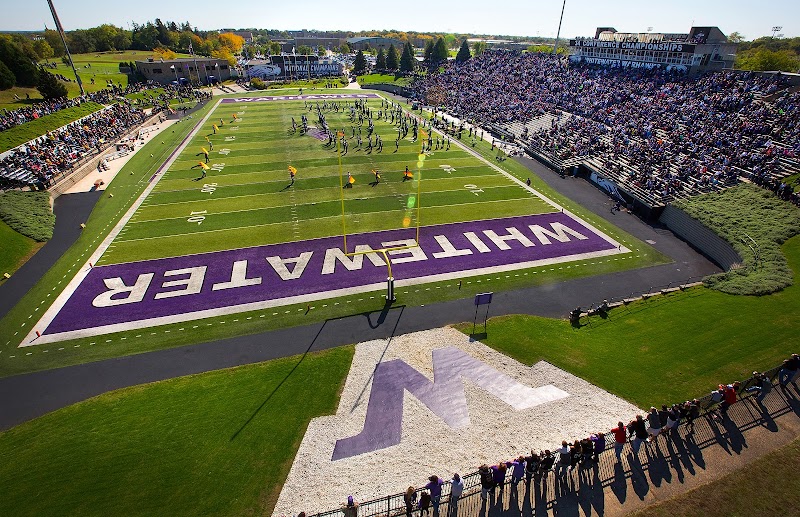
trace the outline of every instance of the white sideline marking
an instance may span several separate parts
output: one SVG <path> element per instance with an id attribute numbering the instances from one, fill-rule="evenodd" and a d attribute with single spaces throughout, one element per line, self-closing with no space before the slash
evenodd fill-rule
<path id="1" fill-rule="evenodd" d="M 43 335 L 34 342 L 23 343 L 19 346 L 29 346 L 110 333 L 184 322 L 200 319 L 223 316 L 296 304 L 304 304 L 334 298 L 385 290 L 385 282 L 373 284 L 290 297 L 179 314 L 60 333 Z M 396 287 L 404 287 L 439 281 L 458 280 L 465 276 L 474 276 L 501 273 L 520 269 L 533 268 L 547 264 L 572 261 L 595 257 L 600 257 L 620 253 L 615 247 L 614 249 L 507 265 L 482 268 L 396 281 Z M 289 314 L 292 310 L 285 310 L 283 314 Z M 346 302 L 351 304 L 353 299 Z M 470 284 L 471 280 L 464 283 Z M 302 308 L 298 311 L 306 310 Z"/>
<path id="2" fill-rule="evenodd" d="M 19 346 L 29 346 L 120 331 L 188 321 L 205 318 L 321 300 L 382 290 L 384 283 L 360 286 L 304 295 L 218 308 L 84 329 L 56 334 L 44 335 L 36 339 L 35 329 L 47 327 L 89 272 L 82 270 L 73 278 Z M 552 258 L 535 261 L 461 271 L 396 281 L 398 287 L 412 286 L 430 282 L 457 280 L 463 277 L 498 273 L 591 258 L 596 258 L 632 251 L 595 227 L 502 169 L 457 140 L 452 142 L 483 163 L 534 195 L 547 204 L 588 228 L 614 247 L 608 250 Z M 180 155 L 219 106 L 221 99 L 203 118 L 175 151 L 171 158 L 160 167 L 161 172 L 146 188 L 87 261 L 96 263 L 119 233 Z M 498 200 L 455 204 L 428 208 L 432 209 L 486 203 L 505 202 L 509 200 Z M 133 239 L 124 242 L 179 236 L 189 234 L 178 234 L 151 238 Z M 286 223 L 269 223 L 265 225 L 246 226 L 233 229 L 252 228 Z M 228 228 L 214 231 L 228 231 L 233 230 Z M 194 234 L 211 232 L 190 232 Z"/>
<path id="3" fill-rule="evenodd" d="M 173 153 L 170 158 L 157 169 L 161 171 L 152 182 L 148 185 L 97 248 L 89 257 L 85 264 L 69 282 L 34 326 L 19 346 L 29 346 L 35 338 L 37 329 L 45 330 L 63 307 L 71 295 L 86 277 L 91 269 L 90 263 L 96 264 L 120 232 L 178 157 L 200 130 L 203 125 L 218 107 L 221 102 L 221 98 L 202 120 L 198 121 L 195 127 L 185 138 L 182 143 Z"/>

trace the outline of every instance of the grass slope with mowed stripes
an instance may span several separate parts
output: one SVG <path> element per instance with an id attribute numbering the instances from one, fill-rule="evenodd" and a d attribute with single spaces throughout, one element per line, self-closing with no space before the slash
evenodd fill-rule
<path id="1" fill-rule="evenodd" d="M 301 100 L 276 102 L 220 104 L 168 170 L 102 258 L 101 265 L 342 235 L 342 197 L 337 149 L 316 138 L 299 132 L 301 115 L 306 114 L 310 126 L 318 126 L 316 107 L 309 111 Z M 368 99 L 376 134 L 383 140 L 383 152 L 367 151 L 367 121 L 361 127 L 362 147 L 357 148 L 358 122 L 349 121 L 351 101 L 338 100 L 340 110 L 322 109 L 329 128 L 344 131 L 350 147 L 342 159 L 343 174 L 350 172 L 356 180 L 352 188 L 344 189 L 347 234 L 402 228 L 410 197 L 417 194 L 417 181 L 402 181 L 406 165 L 419 178 L 417 164 L 421 141 L 413 142 L 411 130 L 395 150 L 397 126 L 376 116 L 381 109 L 381 99 Z M 452 143 L 449 150 L 435 150 L 424 158 L 420 185 L 420 225 L 430 225 L 553 211 L 550 205 Z M 198 161 L 204 160 L 202 148 L 210 150 L 207 177 L 202 179 Z M 289 187 L 288 165 L 298 168 L 295 184 Z M 372 169 L 380 170 L 381 182 L 376 185 Z M 416 226 L 416 209 L 411 211 L 411 226 Z M 298 132 L 291 131 L 292 117 L 298 124 Z M 207 137 L 214 143 L 211 151 Z M 214 135 L 213 124 L 220 128 Z"/>

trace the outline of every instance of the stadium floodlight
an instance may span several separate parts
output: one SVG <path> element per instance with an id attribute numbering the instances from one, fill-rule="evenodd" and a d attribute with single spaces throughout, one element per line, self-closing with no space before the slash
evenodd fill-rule
<path id="1" fill-rule="evenodd" d="M 68 47 L 63 28 L 53 4 L 52 0 L 48 0 L 48 4 L 58 32 L 64 46 L 67 58 L 76 78 L 76 81 L 80 89 L 82 96 L 86 95 L 80 78 L 75 67 Z"/>
<path id="2" fill-rule="evenodd" d="M 774 39 L 777 33 L 781 31 L 783 27 L 781 26 L 773 26 L 772 29 L 772 38 Z"/>

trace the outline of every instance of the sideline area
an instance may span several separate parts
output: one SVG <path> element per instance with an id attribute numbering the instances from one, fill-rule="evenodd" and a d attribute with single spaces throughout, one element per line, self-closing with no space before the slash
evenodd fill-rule
<path id="1" fill-rule="evenodd" d="M 158 123 L 154 130 L 152 125 L 144 128 L 148 130 L 143 140 L 135 140 L 134 149 L 126 155 L 116 159 L 106 162 L 108 169 L 102 171 L 97 169 L 92 171 L 82 179 L 78 181 L 65 192 L 65 194 L 70 194 L 82 192 L 103 191 L 106 189 L 120 171 L 136 153 L 140 151 L 148 141 L 157 136 L 177 122 L 180 119 L 169 119 Z M 105 153 L 107 155 L 114 153 Z"/>

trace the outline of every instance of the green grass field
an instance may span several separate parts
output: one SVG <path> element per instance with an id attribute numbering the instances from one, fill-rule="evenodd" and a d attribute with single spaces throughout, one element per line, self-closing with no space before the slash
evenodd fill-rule
<path id="1" fill-rule="evenodd" d="M 393 74 L 380 74 L 377 73 L 373 74 L 369 74 L 358 76 L 358 83 L 363 86 L 365 85 L 378 84 L 390 84 L 400 86 L 408 86 L 411 82 L 411 78 Z"/>
<path id="2" fill-rule="evenodd" d="M 127 50 L 122 51 L 80 54 L 73 54 L 73 61 L 87 93 L 98 91 L 107 87 L 107 81 L 112 81 L 115 85 L 126 87 L 128 83 L 128 76 L 119 72 L 119 62 L 144 61 L 154 56 L 151 51 L 143 51 Z M 10 110 L 25 106 L 42 98 L 36 88 L 15 87 L 0 92 L 0 109 L 5 108 Z M 80 91 L 71 68 L 59 59 L 49 59 L 48 62 L 57 64 L 55 69 L 47 68 L 51 72 L 61 74 L 72 81 L 64 83 L 70 98 L 80 96 Z M 12 97 L 16 94 L 22 100 L 16 100 Z M 185 54 L 180 54 L 176 57 L 190 57 Z M 26 94 L 31 98 L 26 100 Z"/>
<path id="3" fill-rule="evenodd" d="M 0 132 L 0 152 L 4 152 L 41 136 L 48 132 L 59 128 L 97 111 L 101 109 L 102 105 L 92 102 L 86 102 L 78 106 L 64 109 L 31 121 Z"/>
<path id="4" fill-rule="evenodd" d="M 0 514 L 8 516 L 71 515 L 269 515 L 311 417 L 333 413 L 353 354 L 352 346 L 338 349 L 137 387 L 106 395 L 66 408 L 0 434 L 0 477 L 7 492 L 0 500 Z"/>
<path id="5" fill-rule="evenodd" d="M 0 285 L 6 280 L 1 276 L 5 273 L 12 274 L 31 256 L 44 244 L 38 243 L 34 240 L 19 233 L 0 220 L 0 242 L 2 242 L 2 250 L 0 250 Z"/>
<path id="6" fill-rule="evenodd" d="M 341 235 L 341 189 L 336 149 L 311 136 L 287 132 L 293 116 L 298 122 L 305 112 L 313 123 L 316 116 L 303 108 L 303 101 L 256 104 L 222 104 L 171 167 L 99 264 L 159 258 L 171 250 L 180 250 L 181 254 L 205 252 L 284 242 L 297 235 L 305 239 Z M 449 151 L 436 151 L 425 160 L 422 172 L 420 224 L 426 225 L 473 220 L 476 214 L 496 217 L 549 212 L 552 207 L 453 144 Z M 389 122 L 375 121 L 376 131 L 384 141 L 383 153 L 357 150 L 348 114 L 344 111 L 325 113 L 330 127 L 345 128 L 351 149 L 342 159 L 344 173 L 350 172 L 357 182 L 344 192 L 347 227 L 360 232 L 401 228 L 409 196 L 417 193 L 416 181 L 401 181 L 405 166 L 415 170 L 420 147 L 408 134 L 394 153 L 395 128 Z M 207 177 L 201 181 L 196 167 L 208 135 L 214 144 Z M 296 183 L 289 190 L 288 165 L 298 168 Z M 200 224 L 186 221 L 194 213 L 202 213 L 205 218 Z M 374 186 L 373 168 L 382 172 L 382 181 Z M 463 185 L 475 185 L 483 191 L 477 196 Z M 214 136 L 212 125 L 225 122 Z M 372 108 L 378 111 L 378 99 L 372 99 Z M 292 235 L 287 235 L 287 225 L 291 225 Z M 362 130 L 366 149 L 366 127 Z M 457 169 L 447 173 L 446 166 Z M 234 123 L 235 112 L 240 119 Z"/>
<path id="7" fill-rule="evenodd" d="M 286 134 L 292 116 L 300 117 L 294 110 L 281 107 L 273 114 L 285 121 L 284 127 L 268 130 L 262 121 L 255 123 L 257 108 L 247 103 L 238 131 L 211 137 L 215 144 L 211 163 L 225 162 L 222 173 L 211 172 L 204 182 L 191 182 L 200 172 L 189 168 L 201 158 L 195 156 L 206 143 L 204 135 L 211 133 L 211 121 L 220 122 L 216 113 L 180 157 L 104 257 L 107 263 L 207 250 L 224 249 L 275 241 L 283 230 L 293 240 L 293 218 L 287 217 L 283 223 L 271 224 L 271 219 L 286 213 L 280 190 L 288 184 L 288 162 L 300 169 L 291 194 L 300 200 L 325 193 L 329 197 L 339 195 L 337 155 L 312 137 Z M 283 306 L 280 310 L 244 312 L 232 317 L 212 317 L 196 321 L 114 333 L 97 338 L 80 338 L 45 346 L 17 349 L 20 338 L 32 329 L 37 317 L 61 290 L 148 184 L 148 180 L 198 120 L 210 109 L 210 104 L 192 118 L 180 122 L 174 130 L 150 141 L 121 171 L 108 189 L 95 208 L 80 239 L 0 323 L 0 376 L 4 376 L 249 334 L 382 310 L 382 291 L 319 301 L 308 312 L 306 304 Z M 489 289 L 498 291 L 551 283 L 667 262 L 663 255 L 555 192 L 519 163 L 508 159 L 498 166 L 521 181 L 530 176 L 536 189 L 631 249 L 621 260 L 578 260 L 560 268 L 538 267 L 504 275 L 488 274 L 456 281 L 444 281 L 398 290 L 399 303 L 413 306 L 469 297 Z M 482 201 L 471 193 L 471 206 L 490 206 L 499 213 L 518 213 L 523 206 L 533 214 L 549 208 L 476 159 L 451 146 L 444 160 L 437 155 L 427 158 L 424 171 L 438 169 L 423 178 L 422 206 L 432 206 L 431 196 L 438 195 L 441 207 L 422 210 L 424 224 L 464 217 L 458 205 L 449 204 L 464 198 L 465 191 L 443 188 L 449 180 L 433 163 L 447 163 L 457 168 L 456 174 L 479 178 L 487 186 L 486 195 L 502 194 L 511 201 Z M 344 160 L 353 159 L 350 169 L 358 180 L 348 197 L 370 191 L 372 160 L 396 161 L 393 172 L 381 165 L 385 182 L 374 189 L 405 188 L 399 178 L 408 158 L 416 160 L 416 143 L 401 142 L 403 161 L 394 158 L 394 138 L 384 137 L 384 153 L 367 155 L 351 150 Z M 373 205 L 366 204 L 348 217 L 368 217 L 377 225 L 397 226 L 396 210 L 382 210 L 395 218 L 375 221 Z M 317 217 L 313 224 L 298 220 L 313 235 L 319 235 L 323 226 L 337 236 L 341 230 Z M 200 225 L 187 223 L 192 207 L 208 210 L 209 217 Z M 474 151 L 492 162 L 495 155 L 488 142 L 476 142 Z M 226 229 L 212 232 L 213 216 L 219 215 Z M 213 194 L 201 192 L 204 183 L 219 183 Z M 228 118 L 239 107 L 222 105 Z M 259 139 L 272 138 L 275 147 L 266 147 Z M 458 155 L 469 168 L 454 165 Z M 158 235 L 143 234 L 137 226 L 151 230 Z M 316 215 L 314 205 L 301 208 Z M 237 136 L 233 142 L 224 142 L 224 136 Z M 229 155 L 217 154 L 224 148 L 232 149 Z M 379 101 L 373 98 L 370 105 L 375 108 Z M 208 208 L 221 211 L 214 215 Z M 378 132 L 388 131 L 379 125 Z"/>
<path id="8" fill-rule="evenodd" d="M 0 514 L 37 515 L 56 512 L 65 515 L 150 514 L 157 510 L 161 513 L 223 515 L 270 514 L 310 418 L 333 412 L 354 351 L 350 346 L 329 351 L 156 383 L 109 393 L 41 417 L 0 434 L 0 473 L 7 495 L 0 500 Z M 681 293 L 632 303 L 627 309 L 612 310 L 609 318 L 574 330 L 567 321 L 528 317 L 498 318 L 489 321 L 487 344 L 527 364 L 543 359 L 641 406 L 699 396 L 721 381 L 745 377 L 752 369 L 768 369 L 794 349 L 795 319 L 782 308 L 799 306 L 800 288 L 796 284 L 779 293 L 758 298 L 729 295 L 701 287 Z M 800 236 L 783 245 L 793 270 L 800 268 Z M 472 324 L 460 326 L 468 332 Z"/>

